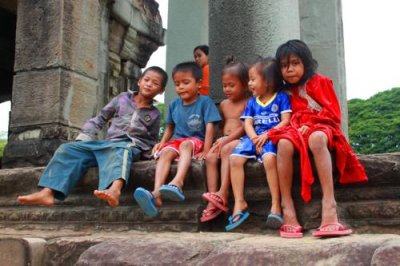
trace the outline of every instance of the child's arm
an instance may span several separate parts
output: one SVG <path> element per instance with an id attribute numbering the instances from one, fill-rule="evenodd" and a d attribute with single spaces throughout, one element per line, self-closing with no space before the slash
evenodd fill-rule
<path id="1" fill-rule="evenodd" d="M 195 155 L 195 158 L 201 160 L 202 160 L 206 157 L 205 156 L 209 151 L 212 145 L 212 143 L 214 135 L 214 123 L 211 122 L 206 124 L 206 131 L 205 135 L 204 146 L 203 151 Z"/>
<path id="2" fill-rule="evenodd" d="M 163 145 L 168 141 L 170 140 L 173 135 L 175 126 L 173 125 L 175 124 L 167 124 L 162 138 L 160 142 L 155 145 L 152 150 L 152 156 L 157 152 L 158 152 Z"/>
<path id="3" fill-rule="evenodd" d="M 278 129 L 285 126 L 289 125 L 290 122 L 291 112 L 286 112 L 281 114 L 281 122 L 277 124 L 274 128 Z M 269 137 L 268 136 L 268 130 L 267 132 L 260 135 L 258 139 L 256 144 L 256 148 L 257 152 L 261 153 L 262 149 L 262 147 L 267 141 Z"/>
<path id="4" fill-rule="evenodd" d="M 258 136 L 254 129 L 253 124 L 253 119 L 249 118 L 246 118 L 244 122 L 244 129 L 246 134 L 255 145 L 257 141 L 258 140 Z"/>
<path id="5" fill-rule="evenodd" d="M 80 133 L 77 137 L 76 140 L 91 140 L 96 139 L 96 137 L 98 133 L 104 126 L 114 115 L 116 111 L 116 106 L 118 103 L 118 99 L 119 95 L 117 97 L 113 98 L 107 105 L 103 107 L 99 115 L 88 120 L 84 123 L 81 129 Z"/>

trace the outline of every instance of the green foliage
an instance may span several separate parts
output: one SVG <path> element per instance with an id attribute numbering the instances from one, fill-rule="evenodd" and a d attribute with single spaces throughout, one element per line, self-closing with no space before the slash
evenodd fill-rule
<path id="1" fill-rule="evenodd" d="M 353 99 L 348 101 L 349 121 L 349 131 L 350 143 L 356 153 L 365 154 L 392 152 L 400 152 L 400 88 L 393 88 L 393 89 L 379 93 L 375 95 L 367 100 Z"/>
<path id="2" fill-rule="evenodd" d="M 159 138 L 160 140 L 164 132 L 166 123 L 165 118 L 165 104 L 163 103 L 157 103 L 156 106 L 159 110 L 161 114 L 161 122 L 159 134 Z"/>
<path id="3" fill-rule="evenodd" d="M 4 157 L 3 156 L 5 145 L 7 144 L 7 140 L 0 140 L 0 158 Z"/>

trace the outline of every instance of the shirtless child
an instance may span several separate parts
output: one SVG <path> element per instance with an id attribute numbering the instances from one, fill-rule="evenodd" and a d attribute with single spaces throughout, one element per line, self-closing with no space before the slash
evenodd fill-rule
<path id="1" fill-rule="evenodd" d="M 227 202 L 229 194 L 230 185 L 229 156 L 238 143 L 240 138 L 244 133 L 244 128 L 240 117 L 245 108 L 248 97 L 248 90 L 247 86 L 248 80 L 248 68 L 242 63 L 235 63 L 233 57 L 227 58 L 227 63 L 222 72 L 223 92 L 227 98 L 221 102 L 219 107 L 223 120 L 221 126 L 221 137 L 216 140 L 206 157 L 207 181 L 208 192 L 203 194 L 203 198 L 209 202 L 202 214 L 201 222 L 207 222 L 217 217 L 220 213 L 228 211 Z M 221 183 L 219 188 L 219 160 L 221 160 Z"/>

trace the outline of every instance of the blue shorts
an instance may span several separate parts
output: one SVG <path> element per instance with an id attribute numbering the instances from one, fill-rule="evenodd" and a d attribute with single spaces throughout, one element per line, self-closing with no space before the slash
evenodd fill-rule
<path id="1" fill-rule="evenodd" d="M 236 156 L 248 158 L 252 158 L 257 159 L 257 160 L 262 162 L 262 159 L 264 155 L 271 154 L 276 156 L 277 150 L 276 145 L 275 145 L 270 141 L 269 141 L 263 145 L 261 154 L 257 154 L 255 145 L 252 142 L 246 135 L 245 137 L 241 138 L 240 142 L 236 147 L 231 154 L 231 156 Z"/>

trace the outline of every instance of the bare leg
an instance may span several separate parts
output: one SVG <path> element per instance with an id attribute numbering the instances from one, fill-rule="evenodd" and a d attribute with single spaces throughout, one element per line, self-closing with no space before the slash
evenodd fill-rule
<path id="1" fill-rule="evenodd" d="M 185 141 L 181 143 L 179 148 L 180 154 L 179 160 L 177 168 L 177 172 L 175 176 L 171 182 L 169 183 L 178 187 L 182 188 L 189 168 L 190 167 L 193 151 L 193 145 L 191 141 Z"/>
<path id="2" fill-rule="evenodd" d="M 271 211 L 275 214 L 281 214 L 280 195 L 279 182 L 277 170 L 277 160 L 275 155 L 272 155 L 268 154 L 263 157 L 263 162 L 266 174 L 267 181 L 268 185 L 271 195 Z"/>
<path id="3" fill-rule="evenodd" d="M 244 172 L 244 164 L 246 163 L 247 159 L 247 158 L 236 156 L 231 156 L 230 159 L 230 167 L 231 173 L 235 173 L 231 176 L 231 180 L 232 186 L 235 202 L 234 206 L 233 213 L 234 214 L 240 211 L 247 209 L 248 206 L 246 200 L 245 202 L 244 193 L 244 183 L 245 179 Z"/>
<path id="4" fill-rule="evenodd" d="M 216 153 L 208 153 L 205 158 L 206 164 L 207 184 L 208 192 L 215 192 L 218 190 L 219 176 L 218 161 L 219 163 L 218 154 Z M 206 209 L 215 206 L 210 202 L 208 202 Z"/>
<path id="5" fill-rule="evenodd" d="M 316 166 L 318 175 L 320 182 L 323 196 L 322 201 L 322 216 L 321 225 L 329 224 L 338 222 L 336 207 L 336 203 L 334 195 L 334 190 L 332 170 L 332 164 L 331 157 L 330 153 L 328 149 L 328 139 L 324 132 L 316 131 L 311 134 L 309 138 L 309 146 L 314 157 L 314 161 Z"/>
<path id="6" fill-rule="evenodd" d="M 38 192 L 23 196 L 18 196 L 17 199 L 18 202 L 29 205 L 36 205 L 45 206 L 49 207 L 54 205 L 54 191 L 49 188 L 44 188 Z"/>
<path id="7" fill-rule="evenodd" d="M 157 162 L 155 175 L 155 179 L 154 188 L 153 192 L 156 197 L 156 206 L 161 207 L 162 203 L 160 196 L 159 189 L 161 186 L 165 184 L 166 180 L 168 177 L 171 165 L 174 159 L 178 157 L 178 155 L 175 150 L 170 149 L 166 149 L 161 153 L 160 157 Z"/>
<path id="8" fill-rule="evenodd" d="M 221 186 L 218 192 L 217 193 L 219 196 L 227 201 L 229 196 L 230 188 L 231 184 L 230 165 L 230 155 L 235 148 L 239 142 L 239 140 L 234 140 L 222 147 L 221 152 Z"/>
<path id="9" fill-rule="evenodd" d="M 109 206 L 114 208 L 118 206 L 119 204 L 119 200 L 121 193 L 121 191 L 125 183 L 123 179 L 119 179 L 115 180 L 109 188 L 105 190 L 96 190 L 93 192 L 95 196 L 99 199 L 106 201 L 109 205 Z"/>
<path id="10" fill-rule="evenodd" d="M 294 149 L 293 145 L 290 141 L 285 139 L 281 139 L 278 143 L 277 162 L 277 168 L 278 172 L 279 184 L 281 196 L 281 203 L 283 214 L 284 224 L 290 225 L 294 225 L 298 226 L 300 225 L 297 219 L 293 200 L 291 192 L 292 188 L 293 170 L 293 159 Z"/>

